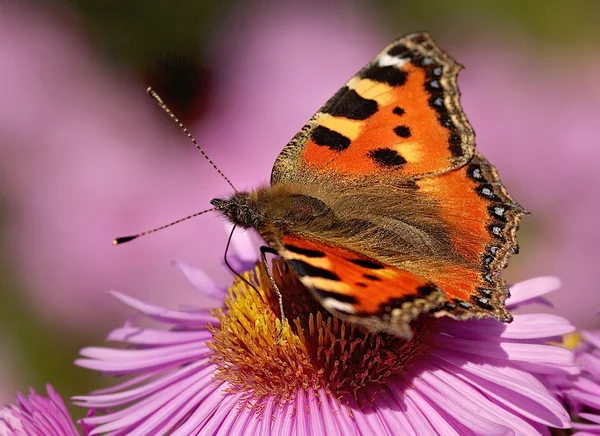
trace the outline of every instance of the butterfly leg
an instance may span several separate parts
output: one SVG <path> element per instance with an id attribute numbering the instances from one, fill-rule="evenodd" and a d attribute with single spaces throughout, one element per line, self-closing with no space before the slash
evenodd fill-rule
<path id="1" fill-rule="evenodd" d="M 271 285 L 276 295 L 277 295 L 280 312 L 281 327 L 280 331 L 276 340 L 276 344 L 279 344 L 281 339 L 286 321 L 283 304 L 283 298 L 281 293 L 276 283 L 269 266 L 267 260 L 266 255 L 267 253 L 274 254 L 278 253 L 270 247 L 266 246 L 262 246 L 260 249 L 261 255 L 261 259 Z"/>

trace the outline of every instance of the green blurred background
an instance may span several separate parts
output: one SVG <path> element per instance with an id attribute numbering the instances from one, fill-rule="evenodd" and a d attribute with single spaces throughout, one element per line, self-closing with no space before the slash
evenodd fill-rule
<path id="1" fill-rule="evenodd" d="M 115 287 L 153 302 L 168 294 L 160 303 L 201 304 L 168 262 L 176 257 L 201 266 L 227 282 L 219 266 L 224 235 L 216 219 L 182 225 L 182 229 L 140 241 L 137 247 L 111 251 L 106 246 L 112 237 L 140 231 L 202 209 L 211 195 L 227 191 L 183 137 L 143 94 L 146 86 L 152 85 L 180 118 L 190 125 L 229 176 L 249 185 L 266 180 L 275 154 L 327 97 L 388 41 L 409 31 L 427 30 L 467 68 L 461 77 L 466 110 L 471 108 L 480 148 L 499 168 L 512 193 L 534 214 L 525 220 L 521 234 L 522 251 L 508 275 L 516 280 L 539 274 L 557 274 L 565 280 L 566 296 L 553 302 L 580 327 L 599 327 L 594 311 L 600 308 L 597 287 L 596 228 L 599 177 L 593 171 L 599 159 L 596 119 L 600 94 L 597 82 L 600 3 L 595 1 L 378 1 L 370 2 L 156 1 L 138 2 L 81 0 L 65 2 L 0 2 L 0 54 L 2 151 L 0 202 L 0 401 L 10 401 L 17 390 L 43 386 L 49 380 L 65 398 L 100 386 L 97 376 L 71 365 L 81 347 L 98 343 L 129 314 L 104 293 Z M 184 289 L 185 302 L 172 297 L 173 289 Z M 267 126 L 286 125 L 271 138 Z M 509 129 L 513 136 L 493 142 Z M 94 140 L 94 154 L 84 157 Z M 68 180 L 54 184 L 68 173 Z"/>

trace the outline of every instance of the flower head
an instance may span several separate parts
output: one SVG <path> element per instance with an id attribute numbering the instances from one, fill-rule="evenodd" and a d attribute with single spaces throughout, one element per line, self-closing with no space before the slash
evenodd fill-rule
<path id="1" fill-rule="evenodd" d="M 50 436 L 76 436 L 80 435 L 60 395 L 55 392 L 51 385 L 47 385 L 47 396 L 38 395 L 31 387 L 29 395 L 17 394 L 16 403 L 0 408 L 0 434 L 7 435 Z M 89 434 L 90 427 L 82 425 L 83 436 Z"/>
<path id="2" fill-rule="evenodd" d="M 75 398 L 77 404 L 106 412 L 83 421 L 98 426 L 93 433 L 113 431 L 142 434 L 171 431 L 180 434 L 212 433 L 217 429 L 226 433 L 289 434 L 294 427 L 299 434 L 391 434 L 457 433 L 496 434 L 534 434 L 548 427 L 567 428 L 570 424 L 568 414 L 543 383 L 544 377 L 576 374 L 571 351 L 547 342 L 574 329 L 564 318 L 545 314 L 515 315 L 514 323 L 506 325 L 490 320 L 460 322 L 444 318 L 423 317 L 414 325 L 415 337 L 410 343 L 389 335 L 371 333 L 335 318 L 323 310 L 282 263 L 274 262 L 273 271 L 284 298 L 288 323 L 278 344 L 280 324 L 277 303 L 262 267 L 244 274 L 255 289 L 238 279 L 226 294 L 224 307 L 213 311 L 166 310 L 117 293 L 116 297 L 157 323 L 171 327 L 167 330 L 139 326 L 138 318 L 111 333 L 108 338 L 128 345 L 128 349 L 92 347 L 83 349 L 76 364 L 111 375 L 131 377 L 110 388 Z M 559 287 L 556 278 L 539 278 L 513 286 L 511 304 L 520 304 Z M 189 265 L 185 274 L 192 276 Z"/>

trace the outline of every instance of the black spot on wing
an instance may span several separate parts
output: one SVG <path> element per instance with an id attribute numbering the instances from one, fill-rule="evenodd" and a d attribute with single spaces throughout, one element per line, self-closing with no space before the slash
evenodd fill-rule
<path id="1" fill-rule="evenodd" d="M 385 266 L 376 262 L 364 259 L 346 259 L 350 262 L 362 267 L 369 269 L 383 269 L 386 267 Z"/>
<path id="2" fill-rule="evenodd" d="M 435 286 L 430 284 L 426 284 L 428 285 L 421 286 L 417 288 L 417 292 L 421 295 L 424 296 L 428 296 L 438 290 L 439 289 Z"/>
<path id="3" fill-rule="evenodd" d="M 363 69 L 359 74 L 359 77 L 372 80 L 378 82 L 385 83 L 391 86 L 400 86 L 404 85 L 407 79 L 407 73 L 394 66 L 381 67 L 376 64 L 372 64 Z"/>
<path id="4" fill-rule="evenodd" d="M 394 131 L 396 135 L 402 138 L 407 138 L 411 137 L 411 132 L 409 127 L 407 126 L 402 125 L 394 128 Z"/>
<path id="5" fill-rule="evenodd" d="M 496 238 L 501 240 L 504 239 L 503 230 L 503 226 L 497 223 L 493 223 L 488 226 L 488 230 L 491 235 Z"/>
<path id="6" fill-rule="evenodd" d="M 485 310 L 492 311 L 493 307 L 490 303 L 490 299 L 486 297 L 480 296 L 472 296 L 471 300 L 478 306 L 481 308 Z"/>
<path id="7" fill-rule="evenodd" d="M 387 52 L 388 55 L 393 57 L 402 58 L 406 58 L 410 57 L 411 53 L 411 52 L 406 46 L 399 44 L 398 44 L 389 49 Z"/>
<path id="8" fill-rule="evenodd" d="M 431 108 L 437 112 L 439 123 L 449 130 L 448 143 L 448 149 L 453 156 L 458 157 L 464 155 L 463 145 L 464 133 L 454 122 L 450 116 L 450 110 L 446 102 L 446 97 L 456 95 L 457 89 L 442 86 L 442 79 L 444 75 L 444 66 L 431 57 L 418 55 L 411 58 L 414 65 L 425 70 L 426 76 L 425 89 L 429 94 L 428 102 Z"/>
<path id="9" fill-rule="evenodd" d="M 442 114 L 438 116 L 438 120 L 441 125 L 445 127 L 450 128 L 453 126 L 453 122 L 449 114 Z"/>
<path id="10" fill-rule="evenodd" d="M 357 304 L 358 300 L 354 297 L 350 295 L 342 294 L 328 291 L 320 289 L 314 289 L 313 291 L 317 297 L 323 299 L 327 298 L 331 298 L 344 303 Z"/>
<path id="11" fill-rule="evenodd" d="M 499 200 L 494 192 L 494 189 L 492 185 L 488 184 L 482 184 L 476 188 L 476 192 L 482 197 L 486 198 L 490 200 Z"/>
<path id="12" fill-rule="evenodd" d="M 482 257 L 482 266 L 487 270 L 491 269 L 490 268 L 491 263 L 494 261 L 494 257 L 486 254 L 483 254 Z"/>
<path id="13" fill-rule="evenodd" d="M 369 280 L 374 281 L 380 281 L 382 280 L 378 277 L 370 274 L 363 274 L 363 277 Z"/>
<path id="14" fill-rule="evenodd" d="M 337 116 L 355 120 L 365 120 L 378 111 L 378 103 L 374 100 L 366 99 L 362 97 L 354 90 L 349 90 L 346 86 L 346 91 L 339 98 L 336 103 L 322 109 L 322 112 L 327 113 L 333 116 Z"/>
<path id="15" fill-rule="evenodd" d="M 454 131 L 449 136 L 449 149 L 451 153 L 455 156 L 459 156 L 463 153 L 462 148 L 462 139 L 458 132 Z"/>
<path id="16" fill-rule="evenodd" d="M 482 172 L 482 170 L 480 166 L 474 163 L 471 163 L 467 169 L 467 175 L 473 180 L 474 180 L 479 183 L 482 183 L 486 181 Z"/>
<path id="17" fill-rule="evenodd" d="M 287 244 L 283 247 L 290 251 L 294 253 L 313 258 L 320 258 L 325 257 L 325 254 L 321 251 L 308 249 L 289 244 Z"/>
<path id="18" fill-rule="evenodd" d="M 400 116 L 404 115 L 405 111 L 400 107 L 396 106 L 393 110 L 393 114 Z"/>
<path id="19" fill-rule="evenodd" d="M 336 94 L 328 100 L 326 104 L 321 108 L 321 112 L 328 113 L 330 113 L 331 108 L 338 104 L 338 103 L 344 96 L 349 90 L 349 88 L 345 86 L 344 86 L 336 92 Z"/>
<path id="20" fill-rule="evenodd" d="M 299 276 L 305 276 L 322 278 L 336 281 L 340 281 L 340 278 L 332 271 L 317 267 L 311 265 L 305 262 L 298 260 L 288 260 L 287 262 L 289 263 Z"/>
<path id="21" fill-rule="evenodd" d="M 482 297 L 491 298 L 493 295 L 493 291 L 489 289 L 483 288 L 477 288 L 477 290 L 481 295 Z"/>
<path id="22" fill-rule="evenodd" d="M 501 222 L 506 222 L 507 220 L 506 215 L 507 217 L 507 212 L 511 211 L 510 210 L 510 207 L 505 205 L 501 203 L 497 203 L 499 204 L 495 204 L 488 207 L 488 212 L 492 218 L 496 219 Z"/>
<path id="23" fill-rule="evenodd" d="M 325 146 L 335 151 L 342 151 L 348 148 L 351 142 L 349 138 L 339 133 L 329 129 L 323 126 L 318 126 L 311 132 L 311 138 L 316 144 L 321 146 Z"/>
<path id="24" fill-rule="evenodd" d="M 456 304 L 461 308 L 466 310 L 470 310 L 472 307 L 473 306 L 469 303 L 465 301 L 457 299 L 455 299 Z"/>
<path id="25" fill-rule="evenodd" d="M 378 148 L 380 149 L 371 150 L 367 155 L 377 164 L 381 166 L 388 167 L 394 167 L 404 165 L 407 161 L 403 157 L 394 150 L 387 148 Z"/>

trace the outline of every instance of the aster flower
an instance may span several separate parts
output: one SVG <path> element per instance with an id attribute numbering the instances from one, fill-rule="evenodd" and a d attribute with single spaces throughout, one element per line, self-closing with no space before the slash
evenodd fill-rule
<path id="1" fill-rule="evenodd" d="M 570 425 L 568 413 L 543 383 L 546 376 L 564 377 L 578 373 L 570 350 L 547 343 L 574 329 L 564 318 L 546 314 L 516 314 L 513 324 L 505 325 L 492 320 L 459 321 L 423 316 L 414 326 L 415 337 L 410 343 L 389 335 L 370 333 L 331 316 L 320 307 L 281 262 L 275 261 L 272 269 L 282 293 L 289 322 L 285 327 L 280 344 L 276 344 L 280 323 L 276 300 L 262 267 L 244 274 L 257 290 L 238 280 L 227 292 L 224 307 L 216 310 L 169 310 L 114 292 L 116 298 L 138 311 L 137 316 L 109 334 L 108 339 L 126 345 L 127 349 L 107 347 L 87 347 L 75 364 L 121 378 L 115 386 L 73 399 L 78 405 L 104 412 L 83 421 L 96 427 L 91 434 L 216 434 L 410 434 L 534 434 L 547 432 L 547 427 L 566 428 Z M 522 305 L 559 287 L 558 279 L 542 277 L 512 286 L 509 306 Z M 184 272 L 195 283 L 202 287 L 202 274 L 195 274 L 193 267 L 184 264 Z M 156 326 L 138 322 L 143 318 L 151 320 Z"/>
<path id="2" fill-rule="evenodd" d="M 600 435 L 600 331 L 582 331 L 576 339 L 581 339 L 576 349 L 576 363 L 582 372 L 577 376 L 564 378 L 556 377 L 551 379 L 558 394 L 563 400 L 571 413 L 573 421 L 572 425 L 578 435 L 591 434 Z"/>
<path id="3" fill-rule="evenodd" d="M 53 436 L 76 436 L 89 434 L 90 429 L 86 424 L 82 425 L 82 434 L 78 431 L 60 395 L 53 389 L 51 385 L 47 385 L 47 396 L 38 395 L 32 387 L 27 397 L 18 392 L 15 404 L 11 404 L 0 408 L 0 435 Z"/>

